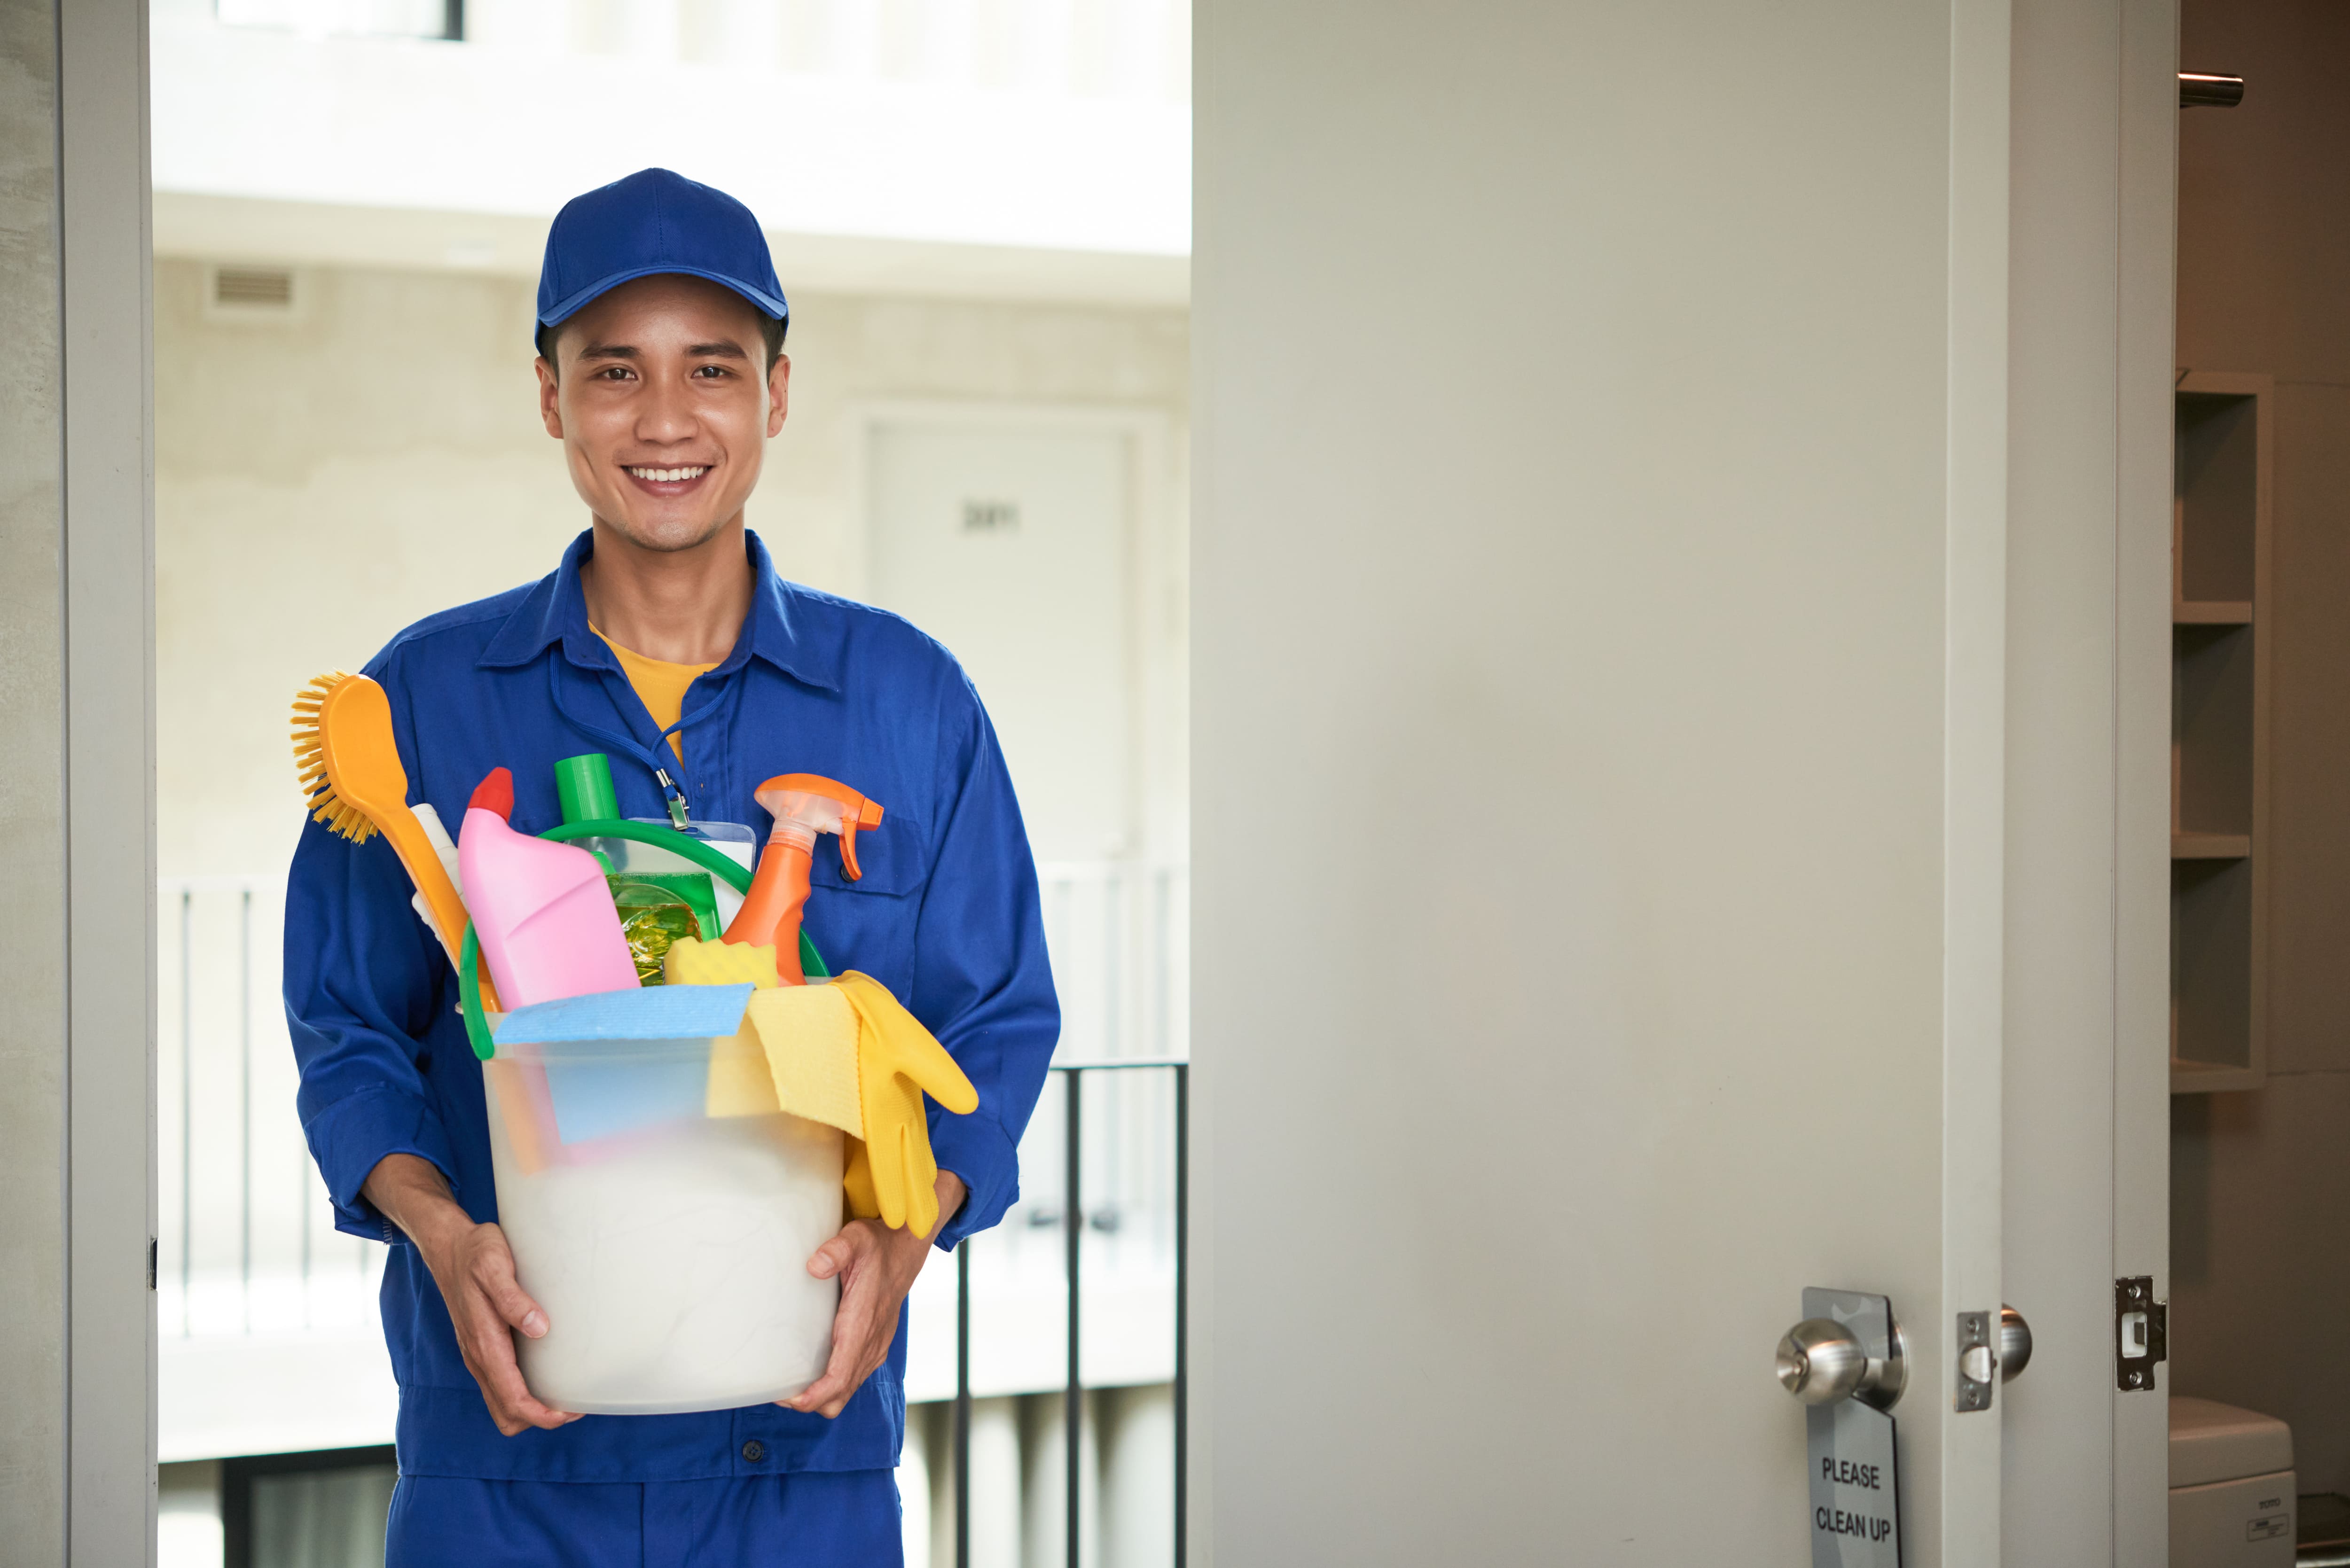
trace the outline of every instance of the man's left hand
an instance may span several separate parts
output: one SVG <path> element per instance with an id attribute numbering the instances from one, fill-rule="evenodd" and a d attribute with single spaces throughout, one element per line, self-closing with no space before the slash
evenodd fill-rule
<path id="1" fill-rule="evenodd" d="M 932 1250 L 929 1236 L 906 1228 L 891 1230 L 877 1219 L 854 1220 L 810 1257 L 806 1269 L 816 1279 L 840 1278 L 840 1301 L 835 1323 L 831 1357 L 823 1375 L 801 1394 L 778 1402 L 787 1407 L 836 1418 L 858 1387 L 886 1359 L 897 1329 L 901 1305 Z M 958 1213 L 967 1191 L 962 1179 L 951 1172 L 940 1172 L 936 1184 L 941 1225 Z"/>

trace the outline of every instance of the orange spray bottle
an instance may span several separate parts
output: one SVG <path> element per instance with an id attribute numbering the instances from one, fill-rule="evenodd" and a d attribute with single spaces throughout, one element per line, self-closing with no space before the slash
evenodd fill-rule
<path id="1" fill-rule="evenodd" d="M 851 881 L 862 877 L 856 854 L 857 830 L 879 826 L 884 807 L 838 782 L 816 774 L 794 774 L 769 778 L 754 791 L 755 799 L 774 818 L 774 829 L 758 862 L 751 888 L 723 936 L 725 942 L 775 947 L 779 978 L 785 985 L 806 983 L 799 958 L 800 925 L 810 889 L 809 875 L 816 836 L 827 833 L 838 835 L 843 870 Z"/>

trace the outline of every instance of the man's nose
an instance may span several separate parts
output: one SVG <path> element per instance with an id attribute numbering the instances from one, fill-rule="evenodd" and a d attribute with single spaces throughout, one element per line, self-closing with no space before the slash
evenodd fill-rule
<path id="1" fill-rule="evenodd" d="M 639 400 L 635 433 L 638 439 L 650 442 L 667 442 L 689 439 L 699 430 L 686 387 L 675 378 L 651 378 L 645 397 Z"/>

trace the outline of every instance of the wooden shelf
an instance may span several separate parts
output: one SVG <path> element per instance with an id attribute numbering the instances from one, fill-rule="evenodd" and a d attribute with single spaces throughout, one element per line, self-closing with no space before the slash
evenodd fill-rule
<path id="1" fill-rule="evenodd" d="M 2170 888 L 2170 1049 L 2173 1093 L 2212 1093 L 2257 1089 L 2265 1082 L 2267 832 L 2269 647 L 2255 624 L 2270 606 L 2273 387 L 2268 377 L 2191 371 L 2176 387 L 2172 664 L 2172 833 Z"/>
<path id="2" fill-rule="evenodd" d="M 2202 833 L 2173 833 L 2171 857 L 2175 860 L 2224 860 L 2247 858 L 2251 853 L 2251 835 L 2238 835 Z"/>

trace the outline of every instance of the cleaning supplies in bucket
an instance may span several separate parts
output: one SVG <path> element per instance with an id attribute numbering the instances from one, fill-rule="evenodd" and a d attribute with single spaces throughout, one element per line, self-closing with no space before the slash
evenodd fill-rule
<path id="1" fill-rule="evenodd" d="M 381 751 L 390 763 L 345 790 L 330 749 L 317 809 L 354 837 L 364 822 L 415 842 L 401 853 L 442 937 L 459 937 L 459 1000 L 483 1072 L 498 1211 L 523 1282 L 550 1314 L 549 1334 L 517 1346 L 526 1382 L 556 1407 L 605 1414 L 723 1409 L 791 1397 L 827 1366 L 839 1282 L 809 1278 L 805 1260 L 838 1229 L 843 1206 L 929 1235 L 939 1222 L 923 1096 L 966 1115 L 979 1096 L 949 1054 L 876 981 L 853 973 L 832 984 L 800 925 L 815 836 L 838 833 L 844 869 L 856 877 L 855 831 L 879 824 L 882 808 L 832 780 L 780 774 L 762 793 L 776 820 L 764 901 L 737 855 L 660 826 L 586 815 L 534 838 L 514 829 L 512 774 L 497 768 L 475 790 L 458 834 L 456 877 L 408 807 L 385 711 Z M 608 868 L 570 839 L 602 838 L 653 847 L 745 896 L 729 928 L 763 922 L 779 940 L 748 947 L 709 940 L 710 912 L 681 898 L 660 957 L 666 985 L 644 987 L 622 922 L 631 879 L 666 895 L 683 890 Z"/>

